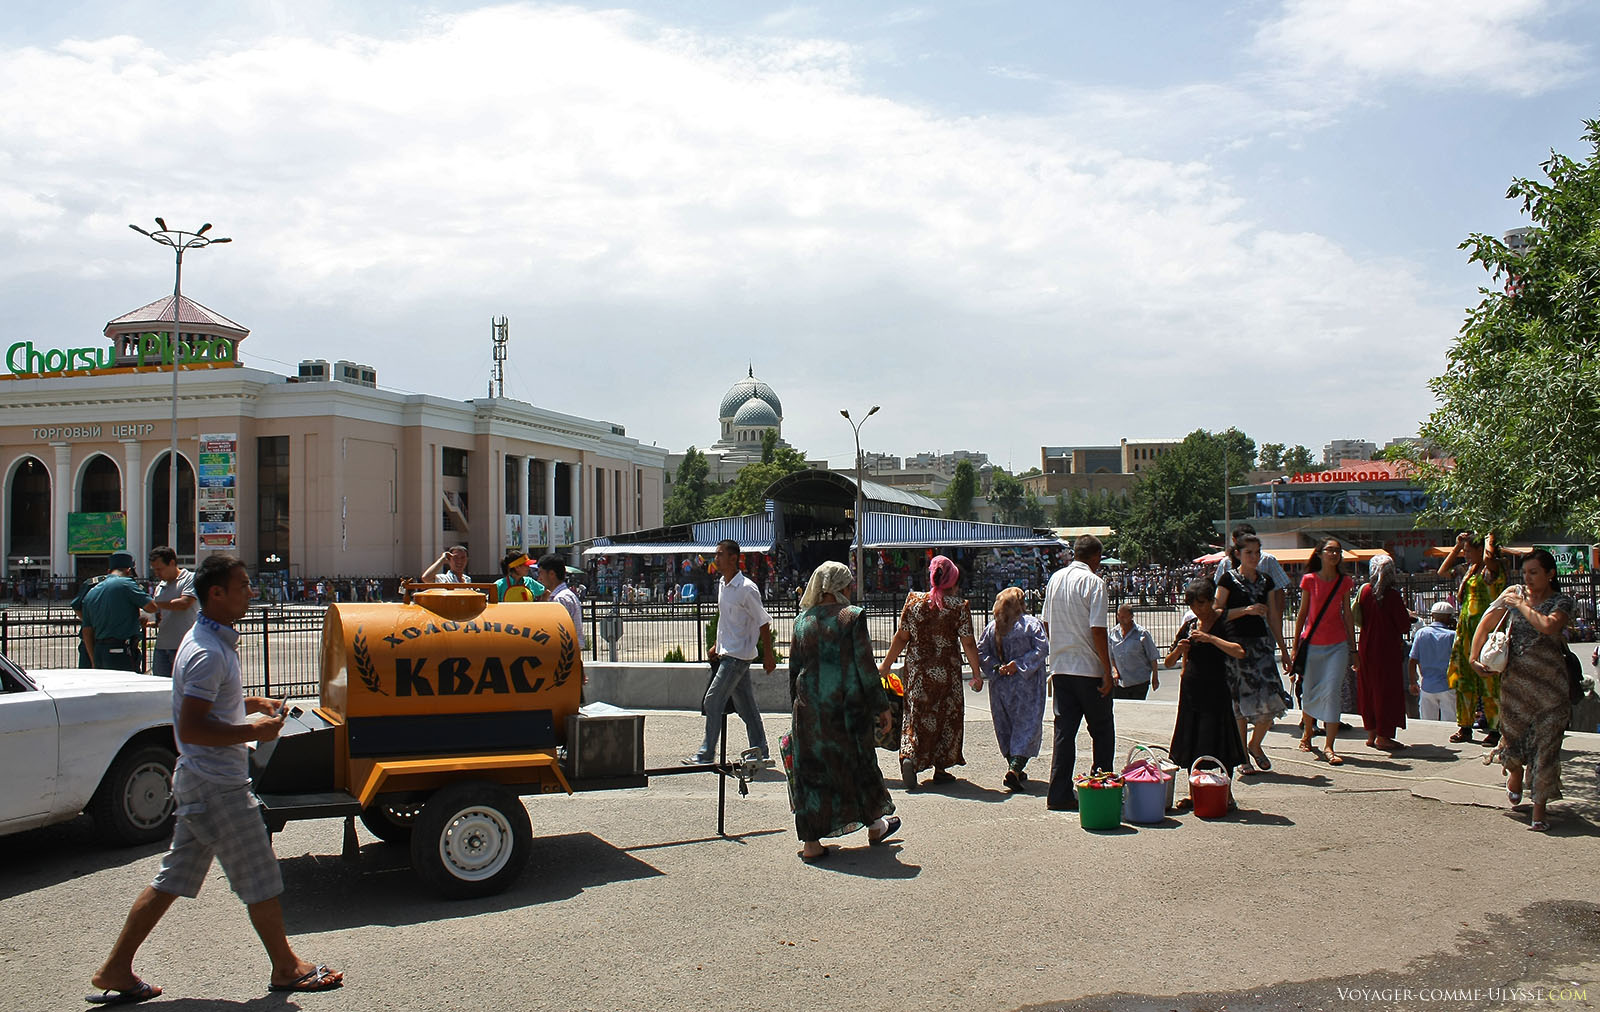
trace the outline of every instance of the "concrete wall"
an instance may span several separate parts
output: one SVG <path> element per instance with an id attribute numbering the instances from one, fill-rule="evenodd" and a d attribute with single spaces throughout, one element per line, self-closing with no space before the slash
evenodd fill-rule
<path id="1" fill-rule="evenodd" d="M 601 701 L 629 709 L 661 709 L 699 711 L 710 674 L 709 663 L 618 663 L 586 661 L 583 668 L 587 678 L 584 695 L 586 701 Z M 780 665 L 771 674 L 765 673 L 757 661 L 750 673 L 759 709 L 767 713 L 790 713 L 787 665 Z"/>

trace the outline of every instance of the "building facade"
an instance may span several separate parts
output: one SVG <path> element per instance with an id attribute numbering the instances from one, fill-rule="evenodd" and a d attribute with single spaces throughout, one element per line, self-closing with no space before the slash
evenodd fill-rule
<path id="1" fill-rule="evenodd" d="M 177 354 L 178 552 L 186 561 L 216 550 L 237 554 L 254 568 L 288 577 L 416 576 L 453 543 L 469 546 L 471 575 L 490 576 L 506 546 L 576 552 L 589 538 L 661 523 L 665 450 L 641 444 L 616 423 L 562 414 L 509 398 L 462 401 L 381 389 L 371 367 L 333 368 L 307 362 L 307 379 L 243 366 L 238 359 L 248 331 L 185 298 Z M 113 345 L 88 356 L 41 354 L 28 341 L 13 345 L 0 391 L 0 577 L 81 578 L 103 571 L 109 551 L 125 549 L 141 562 L 151 548 L 169 543 L 173 369 L 160 326 L 172 327 L 170 296 L 112 321 L 104 333 Z M 212 357 L 198 354 L 209 340 Z"/>

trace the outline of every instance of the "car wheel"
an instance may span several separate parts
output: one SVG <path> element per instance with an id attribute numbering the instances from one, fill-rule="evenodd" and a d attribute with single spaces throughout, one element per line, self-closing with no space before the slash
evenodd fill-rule
<path id="1" fill-rule="evenodd" d="M 156 744 L 124 750 L 112 764 L 91 800 L 88 811 L 101 835 L 114 844 L 128 846 L 153 842 L 170 837 L 174 820 L 171 786 L 176 757 L 171 749 Z"/>
<path id="2" fill-rule="evenodd" d="M 523 871 L 530 853 L 532 834 L 528 813 L 520 798 L 502 785 L 483 781 L 469 781 L 446 786 L 428 798 L 416 819 L 411 840 L 412 865 L 421 879 L 437 892 L 451 899 L 492 895 L 506 889 Z"/>
<path id="3" fill-rule="evenodd" d="M 416 802 L 386 804 L 380 801 L 367 806 L 360 813 L 360 818 L 364 826 L 378 838 L 387 843 L 399 845 L 408 844 L 412 836 L 416 819 L 421 810 L 421 804 Z"/>

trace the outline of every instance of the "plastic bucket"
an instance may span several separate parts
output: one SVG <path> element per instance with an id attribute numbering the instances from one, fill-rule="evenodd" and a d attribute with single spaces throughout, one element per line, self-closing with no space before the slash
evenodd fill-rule
<path id="1" fill-rule="evenodd" d="M 1197 817 L 1211 819 L 1224 817 L 1228 812 L 1231 795 L 1231 781 L 1224 766 L 1215 757 L 1201 756 L 1195 760 L 1190 769 L 1190 794 Z M 1208 763 L 1217 767 L 1217 772 L 1201 772 L 1201 766 Z"/>
<path id="2" fill-rule="evenodd" d="M 1135 764 L 1135 756 L 1142 752 L 1147 758 L 1148 762 L 1165 775 L 1163 801 L 1163 812 L 1171 810 L 1175 804 L 1176 775 L 1182 769 L 1168 759 L 1159 758 L 1151 748 L 1143 744 L 1134 744 L 1125 760 L 1124 773 Z M 1125 818 L 1127 818 L 1127 804 L 1125 791 Z M 1137 821 L 1130 818 L 1126 821 Z"/>
<path id="3" fill-rule="evenodd" d="M 1139 824 L 1152 824 L 1160 822 L 1165 817 L 1167 789 L 1172 779 L 1165 774 L 1153 763 L 1146 760 L 1131 764 L 1123 770 L 1124 792 L 1123 816 L 1127 822 Z"/>
<path id="4" fill-rule="evenodd" d="M 1084 830 L 1104 830 L 1118 828 L 1121 824 L 1124 788 L 1122 780 L 1115 778 L 1105 778 L 1093 779 L 1081 777 L 1076 781 L 1080 824 Z"/>

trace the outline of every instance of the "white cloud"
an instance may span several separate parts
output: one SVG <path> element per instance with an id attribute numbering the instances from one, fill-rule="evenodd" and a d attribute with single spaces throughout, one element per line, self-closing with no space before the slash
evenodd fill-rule
<path id="1" fill-rule="evenodd" d="M 569 397 L 550 406 L 623 421 L 634 435 L 678 448 L 715 437 L 707 409 L 748 358 L 781 391 L 789 440 L 816 455 L 849 454 L 835 411 L 846 403 L 884 403 L 872 443 L 905 452 L 955 443 L 980 449 L 1099 440 L 1238 424 L 1262 438 L 1302 442 L 1349 431 L 1349 397 L 1373 383 L 1386 392 L 1371 418 L 1374 438 L 1414 427 L 1425 382 L 1454 323 L 1402 264 L 1357 262 L 1322 237 L 1273 232 L 1202 162 L 1139 158 L 1077 130 L 1070 117 L 952 117 L 864 91 L 850 47 L 831 40 L 731 39 L 666 30 L 624 14 L 516 5 L 439 20 L 401 38 L 277 36 L 197 56 L 162 51 L 153 41 L 110 37 L 0 54 L 6 187 L 0 189 L 0 282 L 41 273 L 96 282 L 117 270 L 161 278 L 153 256 L 120 248 L 128 220 L 213 221 L 237 242 L 208 259 L 185 290 L 256 329 L 256 348 L 284 362 L 310 356 L 375 361 L 385 385 L 465 397 L 483 389 L 478 347 L 489 315 L 512 316 L 517 366 L 533 375 L 521 395 L 540 400 L 554 387 Z M 133 306 L 98 305 L 89 283 L 77 297 L 96 324 Z M 1235 399 L 1220 395 L 1248 375 L 1290 379 Z M 1325 373 L 1326 398 L 1306 399 L 1298 381 Z M 1363 360 L 1388 364 L 1376 381 L 1353 370 Z"/>
<path id="2" fill-rule="evenodd" d="M 1584 69 L 1585 47 L 1569 42 L 1537 37 L 1533 30 L 1552 13 L 1547 0 L 1358 0 L 1290 0 L 1282 16 L 1264 25 L 1255 39 L 1258 54 L 1277 62 L 1292 76 L 1328 78 L 1354 88 L 1373 81 L 1396 80 L 1420 83 L 1436 88 L 1499 91 L 1525 96 L 1539 94 L 1565 82 Z"/>

